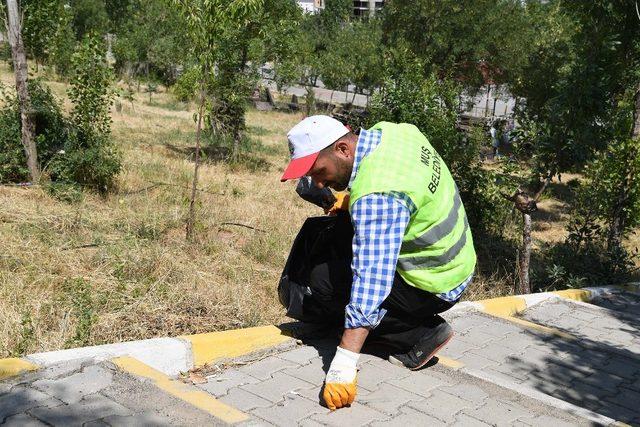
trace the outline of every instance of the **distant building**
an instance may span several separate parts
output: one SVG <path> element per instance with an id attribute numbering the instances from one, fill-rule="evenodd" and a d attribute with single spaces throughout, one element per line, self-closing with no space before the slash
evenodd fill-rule
<path id="1" fill-rule="evenodd" d="M 374 14 L 381 9 L 384 3 L 384 0 L 354 0 L 353 3 L 354 11 L 354 15 L 358 17 L 363 17 L 376 15 Z"/>
<path id="2" fill-rule="evenodd" d="M 325 4 L 324 0 L 297 0 L 297 4 L 302 8 L 305 13 L 316 13 L 323 9 L 324 9 Z"/>

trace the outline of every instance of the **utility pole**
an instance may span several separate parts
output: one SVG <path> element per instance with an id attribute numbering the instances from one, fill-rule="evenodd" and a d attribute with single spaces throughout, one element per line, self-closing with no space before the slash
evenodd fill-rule
<path id="1" fill-rule="evenodd" d="M 28 73 L 28 69 L 23 41 L 21 34 L 21 21 L 20 14 L 18 9 L 17 0 L 7 0 L 7 30 L 9 42 L 11 46 L 17 93 L 20 107 L 21 125 L 22 131 L 21 138 L 32 182 L 37 183 L 40 178 L 40 173 L 34 136 L 35 132 L 35 124 L 33 120 L 30 98 L 27 85 Z"/>

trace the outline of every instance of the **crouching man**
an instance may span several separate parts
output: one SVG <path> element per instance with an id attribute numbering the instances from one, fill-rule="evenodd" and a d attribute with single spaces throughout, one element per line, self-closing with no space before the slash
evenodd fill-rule
<path id="1" fill-rule="evenodd" d="M 351 242 L 352 256 L 324 257 L 312 268 L 307 288 L 317 304 L 324 306 L 324 321 L 331 323 L 338 315 L 345 328 L 326 377 L 323 398 L 331 410 L 352 404 L 356 395 L 357 361 L 365 340 L 385 343 L 398 350 L 389 357 L 390 362 L 414 370 L 422 368 L 453 336 L 451 326 L 437 314 L 452 308 L 471 281 L 476 263 L 476 256 L 465 210 L 449 170 L 425 136 L 413 125 L 382 122 L 356 135 L 335 119 L 325 116 L 310 116 L 294 126 L 287 135 L 292 159 L 280 180 L 309 177 L 317 188 L 331 188 L 337 191 L 349 190 L 348 206 L 353 232 Z"/>

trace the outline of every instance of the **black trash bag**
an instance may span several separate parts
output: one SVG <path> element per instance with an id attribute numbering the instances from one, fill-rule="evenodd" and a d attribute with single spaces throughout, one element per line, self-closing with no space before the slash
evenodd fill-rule
<path id="1" fill-rule="evenodd" d="M 320 189 L 316 187 L 310 177 L 305 176 L 300 179 L 297 184 L 296 191 L 301 198 L 324 209 L 325 211 L 332 207 L 336 200 L 336 199 L 331 190 L 325 187 L 325 188 Z"/>
<path id="2" fill-rule="evenodd" d="M 352 254 L 351 244 L 353 237 L 353 228 L 348 212 L 340 212 L 334 216 L 312 217 L 306 220 L 296 238 L 281 276 L 278 287 L 279 302 L 287 309 L 286 316 L 304 322 L 325 324 L 333 320 L 344 322 L 344 308 L 349 298 L 348 292 L 352 278 L 349 266 L 351 262 Z M 312 290 L 310 276 L 314 268 L 319 265 L 327 266 L 332 281 L 343 281 L 345 285 L 339 287 L 348 291 L 345 295 L 320 295 Z M 334 260 L 341 260 L 336 264 Z"/>

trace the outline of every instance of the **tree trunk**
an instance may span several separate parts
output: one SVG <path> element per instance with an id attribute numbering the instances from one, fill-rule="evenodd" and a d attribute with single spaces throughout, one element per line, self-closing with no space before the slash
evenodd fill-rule
<path id="1" fill-rule="evenodd" d="M 634 125 L 632 131 L 632 139 L 640 138 L 640 84 L 639 84 L 635 95 L 635 99 L 634 120 Z"/>
<path id="2" fill-rule="evenodd" d="M 612 213 L 611 222 L 609 228 L 607 243 L 607 248 L 610 252 L 622 244 L 622 236 L 625 226 L 625 218 L 624 209 L 627 203 L 631 191 L 631 187 L 634 179 L 634 173 L 633 164 L 638 153 L 633 152 L 631 156 L 624 160 L 627 162 L 626 167 L 625 181 L 619 188 L 618 196 Z"/>
<path id="3" fill-rule="evenodd" d="M 8 25 L 7 32 L 12 51 L 12 56 L 15 74 L 16 88 L 20 107 L 21 125 L 21 138 L 32 183 L 37 183 L 40 178 L 40 172 L 34 135 L 35 133 L 35 124 L 33 119 L 30 99 L 27 82 L 28 76 L 28 69 L 24 47 L 21 32 L 21 20 L 16 0 L 7 0 L 7 7 Z"/>
<path id="4" fill-rule="evenodd" d="M 487 117 L 488 113 L 489 98 L 491 93 L 491 86 L 489 83 L 487 90 L 487 98 L 485 104 L 484 118 L 485 117 Z"/>
<path id="5" fill-rule="evenodd" d="M 186 226 L 186 238 L 191 241 L 193 238 L 193 233 L 195 222 L 195 202 L 198 179 L 198 172 L 200 160 L 200 140 L 202 124 L 202 120 L 205 100 L 204 87 L 204 82 L 201 82 L 200 86 L 200 100 L 196 133 L 196 141 L 194 165 L 194 173 L 191 191 L 188 216 Z M 202 74 L 206 76 L 206 73 Z"/>
<path id="6" fill-rule="evenodd" d="M 519 258 L 519 285 L 518 294 L 527 294 L 531 293 L 531 290 L 529 276 L 529 270 L 531 250 L 531 216 L 527 213 L 522 213 L 523 221 L 523 238 Z"/>

